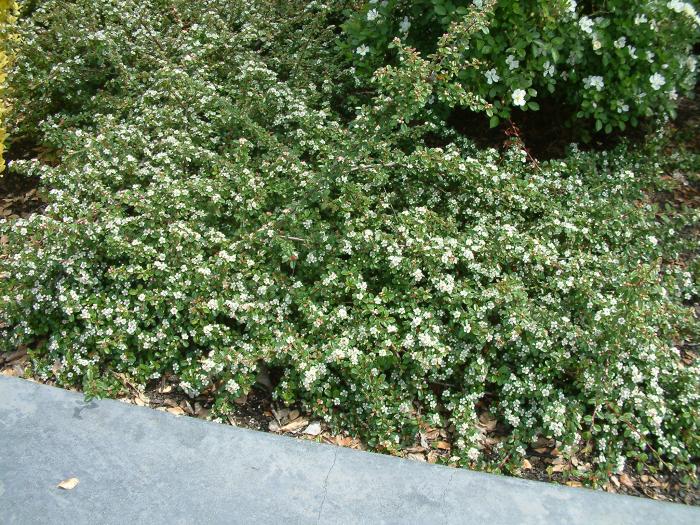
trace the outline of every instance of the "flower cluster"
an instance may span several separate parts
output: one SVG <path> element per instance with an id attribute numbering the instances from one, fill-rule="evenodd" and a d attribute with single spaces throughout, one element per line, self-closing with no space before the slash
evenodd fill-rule
<path id="1" fill-rule="evenodd" d="M 673 234 L 697 217 L 678 216 L 661 223 L 642 190 L 658 176 L 663 159 L 652 152 L 572 153 L 567 159 L 533 166 L 521 149 L 480 151 L 436 120 L 415 120 L 434 97 L 462 96 L 433 77 L 433 65 L 404 49 L 400 66 L 379 69 L 374 80 L 379 94 L 350 117 L 334 109 L 332 90 L 321 73 L 330 63 L 334 33 L 313 25 L 324 13 L 299 19 L 299 41 L 280 34 L 288 19 L 255 3 L 223 0 L 166 3 L 154 0 L 48 0 L 21 25 L 11 83 L 15 127 L 58 154 L 59 162 L 49 164 L 34 158 L 13 162 L 11 170 L 41 178 L 48 206 L 43 214 L 0 224 L 0 352 L 28 345 L 36 373 L 64 385 L 81 384 L 90 395 L 110 393 L 123 373 L 140 386 L 168 375 L 190 396 L 206 392 L 216 400 L 215 414 L 227 413 L 234 399 L 252 388 L 261 365 L 280 370 L 275 397 L 300 404 L 335 428 L 350 430 L 378 449 L 394 450 L 412 442 L 421 425 L 441 426 L 454 432 L 455 454 L 463 463 L 484 468 L 511 467 L 540 436 L 554 439 L 567 457 L 584 450 L 595 456 L 596 472 L 608 472 L 626 461 L 655 462 L 649 448 L 683 469 L 698 455 L 698 365 L 682 363 L 675 345 L 692 325 L 692 311 L 683 303 L 699 293 Z M 508 433 L 501 441 L 486 438 L 478 418 L 485 409 L 496 415 Z M 440 55 L 446 72 L 456 53 Z"/>

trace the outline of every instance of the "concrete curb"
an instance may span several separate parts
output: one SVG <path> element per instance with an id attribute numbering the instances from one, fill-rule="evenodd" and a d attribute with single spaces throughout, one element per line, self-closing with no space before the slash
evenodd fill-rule
<path id="1" fill-rule="evenodd" d="M 107 400 L 85 403 L 82 395 L 18 379 L 0 376 L 0 520 L 3 524 L 54 523 L 86 524 L 233 523 L 397 523 L 582 524 L 700 524 L 700 510 L 685 506 L 442 467 L 216 424 Z M 80 485 L 68 492 L 55 487 L 60 481 L 70 477 L 80 478 Z"/>

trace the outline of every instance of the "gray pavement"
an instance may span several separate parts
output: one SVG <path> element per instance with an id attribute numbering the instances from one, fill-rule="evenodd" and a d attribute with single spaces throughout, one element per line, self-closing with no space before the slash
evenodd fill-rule
<path id="1" fill-rule="evenodd" d="M 84 403 L 83 395 L 0 375 L 0 525 L 37 523 L 84 524 L 335 523 L 409 523 L 540 524 L 700 524 L 700 510 L 695 508 L 442 467 L 231 427 L 107 400 Z M 68 492 L 55 487 L 61 480 L 77 476 L 80 485 Z"/>

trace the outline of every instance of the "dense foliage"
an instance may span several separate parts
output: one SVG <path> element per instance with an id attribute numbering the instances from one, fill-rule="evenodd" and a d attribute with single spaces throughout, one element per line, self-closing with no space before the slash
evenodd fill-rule
<path id="1" fill-rule="evenodd" d="M 571 0 L 368 0 L 345 26 L 348 37 L 346 52 L 353 56 L 359 72 L 369 76 L 377 65 L 385 63 L 394 38 L 399 38 L 426 54 L 433 52 L 440 37 L 471 10 L 485 12 L 490 24 L 480 31 L 460 50 L 462 63 L 456 82 L 493 104 L 487 111 L 493 125 L 510 116 L 513 109 L 539 110 L 539 101 L 548 97 L 557 103 L 552 107 L 575 118 L 595 121 L 595 130 L 610 131 L 637 124 L 640 118 L 675 115 L 677 100 L 695 86 L 696 59 L 691 50 L 700 33 L 700 20 L 692 3 L 675 0 L 598 0 L 578 2 Z"/>
<path id="2" fill-rule="evenodd" d="M 520 148 L 480 151 L 444 125 L 428 107 L 432 96 L 479 106 L 478 98 L 449 82 L 450 45 L 432 62 L 402 47 L 400 64 L 376 71 L 371 104 L 337 113 L 342 85 L 330 81 L 343 67 L 335 48 L 337 12 L 314 2 L 300 2 L 298 18 L 291 3 L 152 0 L 47 0 L 23 17 L 11 79 L 13 133 L 53 151 L 56 163 L 29 158 L 11 163 L 16 172 L 41 177 L 48 203 L 44 214 L 0 224 L 0 351 L 28 345 L 37 374 L 100 396 L 119 387 L 114 374 L 127 374 L 138 386 L 174 374 L 185 393 L 214 392 L 216 416 L 227 413 L 233 400 L 252 387 L 261 364 L 282 371 L 274 395 L 287 402 L 298 402 L 336 427 L 348 429 L 379 449 L 395 450 L 412 441 L 420 424 L 453 428 L 459 461 L 486 469 L 517 467 L 527 447 L 540 436 L 555 437 L 563 454 L 590 453 L 596 470 L 585 474 L 591 482 L 631 461 L 653 466 L 663 458 L 679 470 L 689 469 L 698 452 L 698 366 L 684 364 L 675 345 L 696 328 L 685 302 L 697 297 L 697 276 L 688 271 L 681 255 L 693 247 L 677 233 L 698 219 L 696 212 L 669 216 L 661 223 L 645 190 L 654 186 L 669 160 L 652 145 L 639 152 L 582 153 L 573 148 L 567 159 L 534 165 Z M 509 430 L 505 440 L 486 441 L 477 416 L 487 409 Z M 466 39 L 479 27 L 478 19 L 460 29 Z"/>
<path id="3" fill-rule="evenodd" d="M 4 88 L 6 75 L 6 70 L 9 66 L 9 57 L 0 49 L 0 174 L 5 170 L 5 162 L 3 157 L 7 135 L 3 122 L 6 109 L 5 104 Z M 14 20 L 16 12 L 16 5 L 14 0 L 0 0 L 0 38 L 6 39 L 11 37 L 11 25 Z"/>

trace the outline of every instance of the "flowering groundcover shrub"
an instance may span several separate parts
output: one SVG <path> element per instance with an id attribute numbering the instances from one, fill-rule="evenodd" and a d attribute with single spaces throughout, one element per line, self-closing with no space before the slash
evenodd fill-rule
<path id="1" fill-rule="evenodd" d="M 367 0 L 345 25 L 347 54 L 353 57 L 359 74 L 370 75 L 376 67 L 387 62 L 393 39 L 398 38 L 427 55 L 434 52 L 443 33 L 454 31 L 452 26 L 478 13 L 486 16 L 489 23 L 460 44 L 462 65 L 455 81 L 493 105 L 485 110 L 494 126 L 511 115 L 513 109 L 538 110 L 542 99 L 548 97 L 555 102 L 554 107 L 575 119 L 592 121 L 596 130 L 610 131 L 637 125 L 640 118 L 674 116 L 679 96 L 689 93 L 695 85 L 696 65 L 693 47 L 700 34 L 700 20 L 693 2 L 674 0 L 609 0 L 603 1 L 539 0 Z"/>
<path id="2" fill-rule="evenodd" d="M 639 152 L 583 153 L 573 150 L 568 158 L 533 166 L 521 149 L 479 151 L 434 118 L 423 118 L 431 96 L 474 100 L 425 74 L 431 66 L 408 49 L 400 66 L 383 68 L 374 75 L 378 95 L 348 122 L 336 114 L 328 101 L 336 88 L 324 79 L 333 67 L 334 41 L 322 21 L 334 13 L 309 2 L 309 25 L 296 27 L 305 37 L 293 42 L 283 33 L 287 19 L 263 5 L 225 1 L 80 0 L 70 3 L 47 1 L 21 21 L 11 82 L 14 132 L 54 150 L 60 162 L 49 164 L 33 158 L 12 162 L 11 170 L 41 177 L 49 203 L 44 214 L 0 224 L 0 351 L 28 345 L 35 373 L 64 385 L 81 385 L 88 395 L 104 395 L 119 389 L 118 373 L 140 386 L 172 374 L 186 393 L 213 392 L 217 417 L 254 384 L 261 363 L 282 371 L 274 396 L 286 402 L 298 402 L 337 429 L 348 429 L 379 450 L 396 451 L 411 442 L 421 424 L 453 428 L 456 462 L 488 470 L 517 469 L 526 450 L 540 436 L 554 437 L 565 457 L 586 453 L 595 470 L 581 473 L 592 484 L 631 461 L 640 468 L 662 466 L 692 475 L 698 452 L 698 365 L 684 365 L 674 344 L 698 330 L 686 302 L 698 296 L 697 279 L 681 260 L 691 241 L 678 239 L 678 231 L 697 222 L 697 213 L 671 214 L 661 223 L 644 190 L 654 185 L 667 160 L 653 148 Z M 485 440 L 477 416 L 487 408 L 509 431 L 502 441 Z"/>

